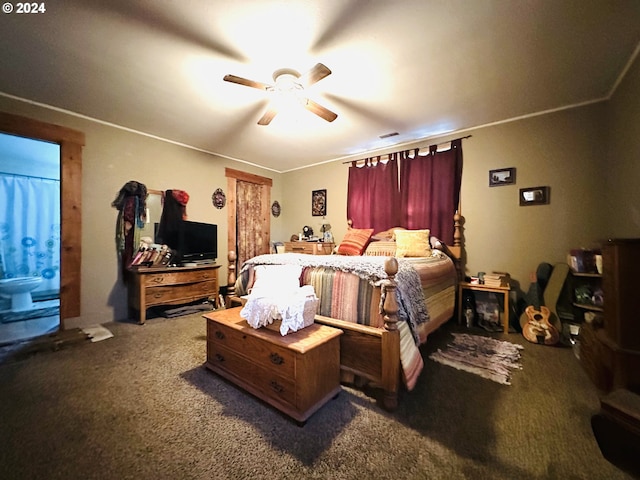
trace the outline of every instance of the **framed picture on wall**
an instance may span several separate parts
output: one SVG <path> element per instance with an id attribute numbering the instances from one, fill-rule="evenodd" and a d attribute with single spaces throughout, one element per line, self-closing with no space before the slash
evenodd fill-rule
<path id="1" fill-rule="evenodd" d="M 513 168 L 508 168 L 492 170 L 489 171 L 489 185 L 490 187 L 515 184 L 516 173 L 516 169 L 512 167 Z"/>
<path id="2" fill-rule="evenodd" d="M 326 189 L 322 190 L 316 190 L 312 191 L 312 216 L 326 216 Z"/>
<path id="3" fill-rule="evenodd" d="M 540 205 L 549 204 L 550 198 L 550 186 L 538 186 L 540 187 L 535 187 L 520 189 L 519 202 L 520 206 L 535 205 Z"/>

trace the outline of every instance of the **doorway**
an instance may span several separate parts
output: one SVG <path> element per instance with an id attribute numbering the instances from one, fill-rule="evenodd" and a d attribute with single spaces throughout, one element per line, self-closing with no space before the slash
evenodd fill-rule
<path id="1" fill-rule="evenodd" d="M 19 136 L 0 133 L 0 155 L 2 162 L 0 169 L 0 284 L 0 345 L 21 341 L 57 331 L 60 327 L 61 227 L 60 145 L 53 143 Z M 27 283 L 34 284 L 26 291 L 16 294 L 16 283 Z"/>
<path id="2" fill-rule="evenodd" d="M 60 323 L 60 329 L 65 330 L 65 319 L 81 316 L 81 279 L 82 245 L 82 149 L 85 143 L 85 136 L 82 132 L 58 125 L 44 122 L 0 111 L 0 131 L 8 134 L 51 142 L 60 145 L 61 195 L 61 234 L 63 247 L 61 253 Z"/>
<path id="3" fill-rule="evenodd" d="M 231 286 L 235 281 L 236 271 L 241 267 L 244 260 L 255 254 L 268 253 L 270 248 L 270 208 L 271 188 L 273 183 L 272 179 L 229 168 L 225 168 L 225 174 L 227 178 L 228 198 L 228 252 L 235 252 L 234 260 L 229 259 L 227 285 Z M 238 199 L 238 184 L 242 182 L 257 187 L 253 194 L 257 201 L 253 202 L 249 199 Z M 245 216 L 245 211 L 252 210 L 256 215 L 251 227 L 253 231 L 250 235 L 245 231 L 239 231 L 247 228 L 246 223 L 237 219 Z M 251 250 L 251 256 L 246 251 L 242 253 L 238 251 L 238 240 L 240 236 L 250 238 L 251 248 L 242 250 Z"/>

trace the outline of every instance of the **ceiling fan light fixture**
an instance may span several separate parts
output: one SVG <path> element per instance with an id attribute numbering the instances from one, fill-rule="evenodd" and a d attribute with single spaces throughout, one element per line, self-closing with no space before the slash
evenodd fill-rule
<path id="1" fill-rule="evenodd" d="M 275 84 L 272 91 L 274 95 L 274 100 L 277 106 L 278 110 L 285 111 L 298 107 L 300 105 L 304 106 L 307 102 L 303 87 L 298 80 L 299 76 L 297 72 L 286 70 L 281 70 L 274 74 L 274 80 Z"/>
<path id="2" fill-rule="evenodd" d="M 277 70 L 273 73 L 274 85 L 270 85 L 229 74 L 224 76 L 223 80 L 229 82 L 263 90 L 269 92 L 273 104 L 258 122 L 259 125 L 268 125 L 279 111 L 292 109 L 300 105 L 328 122 L 333 122 L 338 115 L 305 96 L 305 87 L 312 85 L 331 74 L 331 70 L 323 64 L 318 63 L 302 77 L 296 70 L 286 68 Z"/>

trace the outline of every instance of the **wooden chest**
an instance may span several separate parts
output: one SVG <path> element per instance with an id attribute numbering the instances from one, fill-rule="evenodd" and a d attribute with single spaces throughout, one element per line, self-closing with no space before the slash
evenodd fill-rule
<path id="1" fill-rule="evenodd" d="M 319 255 L 330 255 L 332 252 L 335 245 L 334 243 L 318 242 L 308 242 L 303 241 L 299 242 L 284 242 L 285 249 L 285 253 L 295 253 Z"/>
<path id="2" fill-rule="evenodd" d="M 340 391 L 340 364 L 339 337 L 343 331 L 331 327 L 315 324 L 284 336 L 280 334 L 278 320 L 268 327 L 253 329 L 239 314 L 241 307 L 207 313 L 203 316 L 207 319 L 207 354 L 206 367 L 271 405 L 299 422 L 304 422 L 317 410 Z"/>

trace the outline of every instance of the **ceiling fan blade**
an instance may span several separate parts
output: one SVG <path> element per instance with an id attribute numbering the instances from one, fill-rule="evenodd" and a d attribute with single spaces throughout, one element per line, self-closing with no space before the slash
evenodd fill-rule
<path id="1" fill-rule="evenodd" d="M 270 85 L 259 82 L 232 75 L 229 74 L 224 76 L 223 80 L 229 82 L 263 90 L 269 90 L 274 88 Z"/>
<path id="2" fill-rule="evenodd" d="M 268 109 L 260 119 L 258 122 L 258 125 L 262 125 L 264 126 L 269 125 L 269 124 L 276 115 L 279 112 L 273 107 L 269 107 Z"/>
<path id="3" fill-rule="evenodd" d="M 310 70 L 301 77 L 301 84 L 305 86 L 309 86 L 314 84 L 332 73 L 330 69 L 321 63 L 318 63 Z"/>
<path id="4" fill-rule="evenodd" d="M 305 108 L 327 121 L 330 122 L 334 121 L 337 117 L 337 114 L 324 107 L 317 103 L 309 99 L 306 99 Z"/>

